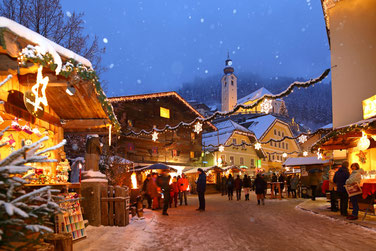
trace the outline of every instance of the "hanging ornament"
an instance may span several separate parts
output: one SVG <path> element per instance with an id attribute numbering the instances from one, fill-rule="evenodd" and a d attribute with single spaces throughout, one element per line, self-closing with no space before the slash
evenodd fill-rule
<path id="1" fill-rule="evenodd" d="M 158 140 L 158 134 L 155 130 L 152 135 L 152 139 L 154 142 Z"/>
<path id="2" fill-rule="evenodd" d="M 33 143 L 31 139 L 27 139 L 26 141 L 25 139 L 25 145 L 28 146 L 29 146 Z"/>
<path id="3" fill-rule="evenodd" d="M 306 151 L 304 151 L 303 154 L 304 157 L 308 156 L 308 152 Z"/>
<path id="4" fill-rule="evenodd" d="M 260 150 L 261 149 L 261 145 L 258 141 L 257 144 L 256 142 L 254 146 L 256 150 Z"/>
<path id="5" fill-rule="evenodd" d="M 261 112 L 264 113 L 268 114 L 272 109 L 273 108 L 272 105 L 272 100 L 264 99 L 265 100 L 261 103 L 260 108 L 261 106 Z"/>
<path id="6" fill-rule="evenodd" d="M 303 144 L 304 143 L 307 141 L 307 136 L 302 134 L 301 137 L 300 135 L 298 139 L 299 143 Z"/>
<path id="7" fill-rule="evenodd" d="M 48 104 L 46 94 L 46 90 L 49 80 L 49 78 L 47 77 L 43 78 L 42 71 L 43 67 L 42 65 L 38 68 L 37 79 L 36 83 L 31 89 L 32 93 L 35 95 L 35 99 L 34 112 L 35 112 L 39 109 L 41 102 L 44 106 L 48 106 Z M 41 92 L 41 96 L 39 96 L 39 93 Z M 41 84 L 41 89 L 40 87 Z"/>
<path id="8" fill-rule="evenodd" d="M 287 153 L 283 153 L 282 156 L 284 158 L 288 157 L 287 156 Z"/>
<path id="9" fill-rule="evenodd" d="M 320 153 L 320 148 L 318 148 L 317 157 L 317 159 L 322 159 L 322 156 L 323 158 L 321 151 Z"/>
<path id="10" fill-rule="evenodd" d="M 27 133 L 28 134 L 32 134 L 33 132 L 32 131 L 29 123 L 26 123 L 25 125 L 21 127 L 21 130 Z"/>
<path id="11" fill-rule="evenodd" d="M 197 122 L 194 127 L 194 132 L 198 134 L 202 131 L 202 124 L 199 122 Z"/>
<path id="12" fill-rule="evenodd" d="M 39 137 L 43 136 L 42 135 L 42 133 L 40 132 L 38 127 L 36 127 L 32 129 L 32 132 Z"/>
<path id="13" fill-rule="evenodd" d="M 223 152 L 224 150 L 224 146 L 222 145 L 220 145 L 218 149 L 220 151 L 218 152 Z"/>
<path id="14" fill-rule="evenodd" d="M 11 128 L 17 131 L 21 131 L 21 127 L 18 121 L 18 119 L 19 118 L 15 117 L 11 124 Z"/>
<path id="15" fill-rule="evenodd" d="M 364 131 L 362 131 L 362 136 L 359 141 L 357 146 L 359 150 L 364 151 L 368 149 L 370 145 L 370 141 Z"/>

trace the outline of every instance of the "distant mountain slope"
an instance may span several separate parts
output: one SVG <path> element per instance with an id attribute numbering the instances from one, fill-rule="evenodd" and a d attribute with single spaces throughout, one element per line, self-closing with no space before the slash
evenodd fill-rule
<path id="1" fill-rule="evenodd" d="M 332 116 L 331 83 L 319 83 L 314 86 L 306 89 L 295 89 L 293 93 L 284 98 L 288 111 L 290 117 L 294 117 L 297 121 L 313 129 L 315 129 L 332 122 Z M 221 100 L 221 87 L 220 83 L 221 75 L 216 75 L 205 78 L 197 78 L 193 81 L 189 83 L 184 83 L 182 87 L 177 92 L 187 100 L 195 100 L 209 105 L 220 104 Z M 243 97 L 262 87 L 264 87 L 274 94 L 276 94 L 286 89 L 293 81 L 306 81 L 306 79 L 288 77 L 270 78 L 265 78 L 257 75 L 246 73 L 240 73 L 238 81 L 238 99 Z"/>

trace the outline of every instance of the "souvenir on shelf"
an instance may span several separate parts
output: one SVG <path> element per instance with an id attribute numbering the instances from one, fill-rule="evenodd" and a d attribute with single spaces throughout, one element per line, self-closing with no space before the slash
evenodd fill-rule
<path id="1" fill-rule="evenodd" d="M 67 159 L 65 159 L 65 160 L 58 163 L 56 170 L 56 179 L 58 183 L 66 183 L 68 180 L 69 175 L 70 167 L 69 163 Z"/>
<path id="2" fill-rule="evenodd" d="M 26 123 L 25 125 L 21 127 L 21 130 L 27 133 L 28 134 L 32 134 L 33 133 L 29 123 Z"/>
<path id="3" fill-rule="evenodd" d="M 19 118 L 15 117 L 11 124 L 11 128 L 17 131 L 21 131 L 22 130 L 20 125 L 18 121 L 18 119 Z"/>
<path id="4" fill-rule="evenodd" d="M 41 137 L 42 135 L 42 133 L 40 132 L 38 127 L 36 127 L 32 129 L 32 131 L 36 136 Z"/>

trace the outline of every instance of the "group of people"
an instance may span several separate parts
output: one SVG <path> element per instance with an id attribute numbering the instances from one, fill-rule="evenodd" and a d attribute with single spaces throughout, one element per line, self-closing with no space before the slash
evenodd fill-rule
<path id="1" fill-rule="evenodd" d="M 363 172 L 358 163 L 353 163 L 350 167 L 352 171 L 350 175 L 349 168 L 349 163 L 345 160 L 340 168 L 333 166 L 329 173 L 329 188 L 331 195 L 331 210 L 335 212 L 340 210 L 341 215 L 346 217 L 350 220 L 354 220 L 358 219 L 358 214 L 359 210 L 358 201 L 361 195 L 355 195 L 350 197 L 350 201 L 352 204 L 353 210 L 351 215 L 348 215 L 348 203 L 349 197 L 348 193 L 346 189 L 346 185 L 350 185 L 359 184 L 361 180 L 361 176 Z M 339 210 L 338 208 L 338 199 L 340 200 Z"/>
<path id="2" fill-rule="evenodd" d="M 172 182 L 170 182 L 171 177 L 168 172 L 168 170 L 163 170 L 159 176 L 157 173 L 148 174 L 143 184 L 142 191 L 144 197 L 147 201 L 149 209 L 155 210 L 161 208 L 161 200 L 163 197 L 163 215 L 168 215 L 167 211 L 168 207 L 172 207 L 173 202 L 176 208 L 178 204 L 178 198 L 180 201 L 180 205 L 182 205 L 184 200 L 185 205 L 188 205 L 187 200 L 187 196 L 189 185 L 188 179 L 184 175 L 175 177 L 172 178 Z"/>

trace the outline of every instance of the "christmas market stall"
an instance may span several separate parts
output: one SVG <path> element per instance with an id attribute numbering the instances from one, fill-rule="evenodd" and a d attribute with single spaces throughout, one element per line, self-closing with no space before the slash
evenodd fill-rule
<path id="1" fill-rule="evenodd" d="M 197 192 L 196 191 L 196 183 L 195 183 L 198 178 L 199 174 L 198 169 L 200 168 L 206 173 L 207 193 L 213 193 L 217 192 L 220 188 L 221 181 L 221 177 L 223 172 L 222 168 L 221 168 L 217 166 L 212 166 L 210 167 L 196 167 L 183 172 L 186 176 L 189 182 L 190 191 L 193 193 Z"/>
<path id="2" fill-rule="evenodd" d="M 58 144 L 64 140 L 64 133 L 115 133 L 120 127 L 113 112 L 112 106 L 108 102 L 90 62 L 86 59 L 17 23 L 6 18 L 0 16 L 0 130 L 9 128 L 1 138 L 1 143 L 6 145 L 0 149 L 1 159 L 25 145 L 30 145 L 46 136 L 48 140 L 44 141 L 41 147 L 41 151 Z M 53 151 L 44 153 L 50 159 L 58 162 L 30 163 L 33 168 L 28 175 L 34 178 L 31 183 L 26 185 L 31 189 L 47 185 L 66 191 L 70 188 L 80 188 L 80 178 L 75 177 L 73 180 L 79 184 L 73 185 L 68 181 L 71 167 L 61 143 Z M 56 219 L 60 224 L 56 227 L 57 232 L 71 232 L 74 240 L 85 236 L 83 219 L 79 201 L 75 200 L 61 205 L 61 207 L 70 209 Z M 65 193 L 64 196 L 69 200 L 77 198 L 81 195 L 75 193 Z M 77 163 L 78 169 L 82 167 L 83 161 Z M 81 172 L 75 170 L 76 176 Z"/>

